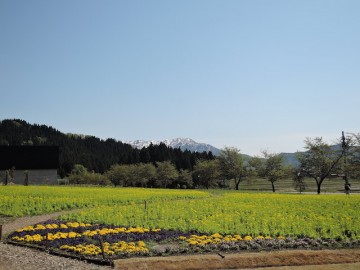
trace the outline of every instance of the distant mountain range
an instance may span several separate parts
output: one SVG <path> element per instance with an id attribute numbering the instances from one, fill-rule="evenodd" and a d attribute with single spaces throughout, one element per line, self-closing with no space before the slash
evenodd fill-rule
<path id="1" fill-rule="evenodd" d="M 0 119 L 0 146 L 59 146 L 59 168 L 58 172 L 61 177 L 68 175 L 73 169 L 75 164 L 80 164 L 86 167 L 90 171 L 105 173 L 113 164 L 136 164 L 141 163 L 170 161 L 175 165 L 178 170 L 192 170 L 198 159 L 211 160 L 214 156 L 208 152 L 196 152 L 184 151 L 163 145 L 157 145 L 139 150 L 131 145 L 111 138 L 105 140 L 89 135 L 75 134 L 71 133 L 65 134 L 49 126 L 36 124 L 32 124 L 20 119 Z M 204 148 L 198 151 L 207 150 L 209 148 Z"/>
<path id="2" fill-rule="evenodd" d="M 183 151 L 188 150 L 188 151 L 201 153 L 202 152 L 208 152 L 210 151 L 216 156 L 220 154 L 220 149 L 217 148 L 209 144 L 197 142 L 189 138 L 178 138 L 174 139 L 168 139 L 161 141 L 156 141 L 152 140 L 148 141 L 142 140 L 129 141 L 125 141 L 123 142 L 131 145 L 135 148 L 140 149 L 145 148 L 151 145 L 160 145 L 158 144 L 163 143 L 167 146 L 173 148 L 179 148 Z"/>
<path id="3" fill-rule="evenodd" d="M 283 156 L 283 160 L 285 165 L 289 165 L 295 167 L 296 167 L 300 164 L 296 156 L 296 153 L 280 153 L 281 156 Z"/>
<path id="4" fill-rule="evenodd" d="M 167 146 L 173 148 L 179 148 L 183 151 L 188 150 L 192 152 L 198 152 L 198 153 L 211 151 L 213 155 L 218 156 L 220 155 L 221 151 L 221 150 L 209 144 L 197 142 L 189 138 L 178 138 L 174 139 L 167 139 L 162 141 L 148 140 L 150 141 L 142 140 L 129 141 L 125 141 L 123 142 L 132 145 L 134 148 L 141 149 L 144 147 L 148 147 L 151 144 L 156 145 L 160 145 L 158 144 L 163 143 Z M 245 161 L 248 161 L 252 156 L 246 154 L 242 154 L 243 157 Z"/>
<path id="5" fill-rule="evenodd" d="M 151 140 L 145 141 L 147 140 L 124 141 L 124 143 L 130 144 L 135 148 L 140 149 L 145 148 L 151 145 L 151 144 L 156 145 L 163 143 L 167 146 L 173 148 L 179 148 L 184 151 L 188 150 L 192 152 L 208 152 L 210 151 L 216 156 L 220 155 L 221 150 L 209 144 L 197 142 L 189 138 L 178 138 L 174 139 L 168 139 L 161 141 Z M 295 167 L 299 166 L 299 162 L 296 156 L 298 153 L 280 153 L 281 156 L 283 156 L 284 162 L 285 165 L 289 165 Z M 252 156 L 246 154 L 242 154 L 245 161 L 248 161 Z M 333 146 L 335 149 L 339 148 L 339 146 Z"/>
<path id="6" fill-rule="evenodd" d="M 211 152 L 216 156 L 220 155 L 221 150 L 207 143 L 200 143 L 188 138 L 184 138 L 168 139 L 160 141 L 150 140 L 118 141 L 111 139 L 104 141 L 93 136 L 89 136 L 72 134 L 63 134 L 54 128 L 36 124 L 32 125 L 23 120 L 15 119 L 0 120 L 0 145 L 59 145 L 68 150 L 63 151 L 66 155 L 71 156 L 74 161 L 79 163 L 92 162 L 97 154 L 88 152 L 87 145 L 90 144 L 103 145 L 100 148 L 108 149 L 111 145 L 115 148 L 113 155 L 115 161 L 120 163 L 119 156 L 125 160 L 122 162 L 130 162 L 137 154 L 130 152 L 136 149 L 148 148 L 151 145 L 158 145 L 162 143 L 171 148 L 176 149 L 180 148 L 183 151 L 187 150 L 196 153 Z M 283 156 L 285 165 L 298 166 L 299 162 L 295 153 L 279 153 Z M 91 164 L 87 167 L 101 171 L 105 169 L 107 165 L 95 165 Z M 247 161 L 253 156 L 242 154 L 245 161 Z M 80 159 L 74 152 L 84 153 Z M 332 146 L 336 151 L 342 147 L 339 145 Z M 106 150 L 108 156 L 111 151 Z M 92 141 L 90 143 L 84 141 Z M 77 146 L 80 149 L 75 149 Z M 77 145 L 75 147 L 70 145 Z M 109 160 L 110 163 L 114 161 Z"/>

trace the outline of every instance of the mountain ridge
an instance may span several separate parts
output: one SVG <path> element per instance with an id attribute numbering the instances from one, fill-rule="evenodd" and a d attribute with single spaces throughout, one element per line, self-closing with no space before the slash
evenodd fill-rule
<path id="1" fill-rule="evenodd" d="M 20 119 L 0 119 L 0 145 L 9 146 L 19 145 L 20 146 L 59 146 L 59 167 L 58 172 L 61 178 L 71 173 L 75 164 L 80 164 L 86 167 L 90 172 L 103 173 L 115 164 L 136 164 L 141 163 L 170 161 L 175 165 L 178 170 L 182 169 L 191 170 L 199 159 L 210 160 L 214 158 L 213 154 L 208 152 L 197 153 L 188 151 L 185 152 L 180 149 L 173 149 L 162 144 L 140 150 L 118 140 L 110 138 L 104 140 L 94 136 L 70 133 L 63 133 L 56 129 L 50 126 L 36 124 L 32 124 Z"/>
<path id="2" fill-rule="evenodd" d="M 151 145 L 159 145 L 162 143 L 169 147 L 183 151 L 188 150 L 188 151 L 197 153 L 210 152 L 215 156 L 219 156 L 222 150 L 206 143 L 200 143 L 190 138 L 183 138 L 179 137 L 174 139 L 154 140 L 138 140 L 130 141 L 108 138 L 110 139 L 104 140 L 100 139 L 91 135 L 86 135 L 69 133 L 65 134 L 52 127 L 47 127 L 46 125 L 30 124 L 23 120 L 17 119 L 4 119 L 0 121 L 0 127 L 2 122 L 4 124 L 10 122 L 19 129 L 23 125 L 27 125 L 29 126 L 26 132 L 31 131 L 30 127 L 39 129 L 39 131 L 33 132 L 33 138 L 26 134 L 26 141 L 22 140 L 19 144 L 27 144 L 30 142 L 36 145 L 49 144 L 51 139 L 41 135 L 43 130 L 49 128 L 52 133 L 51 137 L 62 137 L 57 139 L 61 142 L 65 139 L 61 136 L 65 136 L 71 139 L 76 140 L 82 144 L 82 140 L 94 141 L 98 140 L 110 145 L 110 144 L 117 148 L 127 148 L 127 145 L 132 148 L 139 150 L 149 147 Z M 297 153 L 283 152 L 279 154 L 282 155 L 284 159 L 284 164 L 296 167 L 300 164 L 296 157 Z M 129 148 L 126 155 L 131 155 L 124 158 L 124 161 L 133 159 L 132 155 L 138 155 L 135 153 L 131 153 Z M 247 161 L 254 156 L 241 153 L 245 161 Z M 0 144 L 8 144 L 8 141 L 0 135 Z M 17 141 L 19 133 L 15 136 L 9 137 L 9 141 Z M 74 150 L 69 148 L 69 152 L 73 155 Z M 97 159 L 95 156 L 91 156 L 90 160 Z M 83 159 L 88 160 L 90 159 L 84 156 Z M 104 170 L 101 167 L 100 170 Z"/>
<path id="3" fill-rule="evenodd" d="M 172 139 L 158 140 L 143 140 L 125 141 L 122 142 L 132 145 L 134 148 L 141 149 L 144 147 L 148 147 L 152 144 L 153 145 L 158 145 L 162 143 L 166 145 L 167 147 L 176 148 L 174 149 L 179 148 L 183 151 L 187 150 L 191 152 L 199 152 L 197 153 L 206 152 L 211 152 L 216 156 L 220 154 L 221 150 L 209 144 L 197 142 L 190 138 L 183 138 L 179 137 L 179 138 Z"/>
<path id="4" fill-rule="evenodd" d="M 122 142 L 129 144 L 135 148 L 140 149 L 144 147 L 149 147 L 151 144 L 156 145 L 163 143 L 167 146 L 173 148 L 179 148 L 183 151 L 188 150 L 192 152 L 207 152 L 211 151 L 215 157 L 221 155 L 221 150 L 209 144 L 197 142 L 190 138 L 182 138 L 180 137 L 175 139 L 153 140 L 144 140 L 124 141 Z M 289 166 L 296 167 L 300 164 L 297 158 L 297 154 L 301 152 L 293 152 L 295 153 L 287 152 L 283 152 L 279 153 L 283 158 L 284 164 Z M 242 156 L 246 162 L 250 160 L 253 156 L 247 154 L 241 153 Z"/>

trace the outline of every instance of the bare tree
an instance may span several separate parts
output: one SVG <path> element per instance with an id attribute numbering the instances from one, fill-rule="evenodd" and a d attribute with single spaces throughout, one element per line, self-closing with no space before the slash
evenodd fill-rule
<path id="1" fill-rule="evenodd" d="M 349 143 L 347 143 L 348 148 L 346 150 L 344 158 L 344 169 L 346 176 L 347 177 L 359 179 L 360 177 L 360 133 L 358 134 L 351 134 L 351 137 L 347 136 L 346 138 Z"/>
<path id="2" fill-rule="evenodd" d="M 24 171 L 24 177 L 25 175 L 24 184 L 26 186 L 30 185 L 29 184 L 29 171 L 25 170 L 27 171 Z"/>
<path id="3" fill-rule="evenodd" d="M 263 151 L 263 154 L 265 159 L 263 167 L 263 171 L 262 173 L 265 178 L 269 181 L 271 182 L 272 187 L 272 191 L 275 192 L 275 187 L 274 183 L 278 180 L 282 178 L 286 175 L 286 171 L 287 171 L 283 163 L 283 158 L 284 157 L 279 154 L 269 153 L 267 151 Z"/>
<path id="4" fill-rule="evenodd" d="M 246 177 L 247 173 L 246 167 L 244 165 L 243 159 L 241 155 L 240 150 L 234 147 L 225 147 L 221 152 L 220 156 L 218 157 L 220 168 L 222 175 L 228 180 L 232 180 L 232 178 L 235 182 L 235 189 L 239 191 L 239 186 L 242 179 Z"/>
<path id="5" fill-rule="evenodd" d="M 5 180 L 4 185 L 8 185 L 9 179 L 10 179 L 10 175 L 9 170 L 6 170 L 5 175 Z"/>
<path id="6" fill-rule="evenodd" d="M 304 176 L 301 173 L 297 172 L 294 171 L 293 178 L 294 184 L 294 188 L 299 190 L 300 194 L 301 193 L 306 190 L 306 184 L 304 180 Z"/>
<path id="7" fill-rule="evenodd" d="M 299 174 L 303 176 L 307 176 L 312 178 L 316 181 L 317 189 L 317 193 L 320 194 L 321 192 L 321 186 L 323 182 L 330 174 L 338 172 L 340 161 L 343 156 L 343 151 L 335 149 L 325 142 L 323 140 L 320 136 L 313 139 L 309 138 L 305 139 L 305 148 L 307 151 L 298 155 L 298 159 L 300 163 Z"/>

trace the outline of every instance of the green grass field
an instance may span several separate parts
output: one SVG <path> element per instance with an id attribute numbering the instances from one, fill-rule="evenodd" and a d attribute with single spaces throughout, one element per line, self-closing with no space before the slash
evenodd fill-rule
<path id="1" fill-rule="evenodd" d="M 265 179 L 249 179 L 247 180 L 243 180 L 240 184 L 240 190 L 247 191 L 272 191 L 271 187 L 271 183 Z M 322 193 L 340 193 L 344 192 L 344 180 L 340 178 L 332 178 L 328 179 L 325 179 L 321 187 Z M 282 179 L 275 182 L 275 186 L 276 192 L 287 193 L 300 192 L 294 188 L 294 181 L 291 179 Z M 316 184 L 314 179 L 310 178 L 304 178 L 305 186 L 305 192 L 316 192 L 317 189 Z M 360 179 L 351 179 L 351 188 L 353 193 L 360 193 Z"/>

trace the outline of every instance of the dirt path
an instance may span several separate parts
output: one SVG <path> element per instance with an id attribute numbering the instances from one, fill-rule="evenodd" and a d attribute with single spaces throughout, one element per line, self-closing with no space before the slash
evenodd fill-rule
<path id="1" fill-rule="evenodd" d="M 58 217 L 63 214 L 66 214 L 81 211 L 81 209 L 75 209 L 73 210 L 56 212 L 48 214 L 41 215 L 35 216 L 28 216 L 17 218 L 11 221 L 3 223 L 2 230 L 3 236 L 1 240 L 5 239 L 6 235 L 16 230 L 16 229 L 20 229 L 30 225 L 34 225 L 35 224 L 44 222 L 50 219 L 53 219 Z"/>
<path id="2" fill-rule="evenodd" d="M 112 268 L 108 267 L 93 265 L 80 261 L 57 256 L 51 255 L 45 252 L 34 249 L 21 247 L 8 244 L 0 243 L 0 270 L 60 270 L 64 269 L 81 270 L 108 270 Z M 63 214 L 79 211 L 82 209 L 76 209 L 74 210 L 56 212 L 49 214 L 35 216 L 23 217 L 9 220 L 3 224 L 3 239 L 14 230 L 46 221 L 50 219 L 53 219 Z"/>
<path id="3" fill-rule="evenodd" d="M 351 249 L 347 250 L 344 249 L 340 250 L 288 250 L 264 252 L 248 252 L 228 254 L 224 254 L 224 259 L 217 254 L 199 255 L 160 257 L 142 258 L 134 258 L 123 260 L 115 260 L 115 269 L 138 270 L 154 270 L 158 269 L 169 270 L 180 270 L 184 269 L 199 270 L 222 269 L 265 269 L 275 269 L 298 270 L 312 269 L 316 270 L 329 269 L 360 269 L 360 249 Z"/>
<path id="4" fill-rule="evenodd" d="M 26 248 L 12 245 L 8 244 L 0 243 L 0 270 L 111 270 L 110 267 L 99 266 L 76 260 L 52 255 L 35 249 Z"/>
<path id="5" fill-rule="evenodd" d="M 297 266 L 272 267 L 269 267 L 261 268 L 261 270 L 309 270 L 359 270 L 360 268 L 360 263 L 351 263 L 347 264 L 337 264 L 317 265 Z M 245 270 L 243 269 L 238 269 L 241 270 Z"/>

